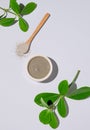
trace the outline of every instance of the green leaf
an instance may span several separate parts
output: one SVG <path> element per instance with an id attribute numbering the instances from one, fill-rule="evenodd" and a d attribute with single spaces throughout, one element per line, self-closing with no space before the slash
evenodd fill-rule
<path id="1" fill-rule="evenodd" d="M 58 113 L 63 117 L 66 117 L 68 113 L 68 107 L 66 102 L 64 98 L 61 98 L 57 106 Z"/>
<path id="2" fill-rule="evenodd" d="M 37 95 L 36 96 L 34 100 L 37 105 L 43 106 L 43 104 L 41 102 L 41 98 L 43 98 L 46 103 L 50 100 L 52 101 L 52 104 L 59 96 L 59 94 L 53 93 L 41 93 Z"/>
<path id="3" fill-rule="evenodd" d="M 28 30 L 29 26 L 27 22 L 21 17 L 19 19 L 19 26 L 22 31 L 26 32 Z"/>
<path id="4" fill-rule="evenodd" d="M 15 1 L 17 0 L 10 0 L 10 5 L 9 6 L 15 13 L 19 14 L 20 10 L 19 4 Z"/>
<path id="5" fill-rule="evenodd" d="M 56 129 L 59 125 L 59 121 L 55 113 L 56 112 L 51 111 L 51 119 L 49 125 L 54 129 Z"/>
<path id="6" fill-rule="evenodd" d="M 69 88 L 68 81 L 67 80 L 63 80 L 63 82 L 62 80 L 58 86 L 58 89 L 61 95 L 63 95 L 67 94 Z"/>
<path id="7" fill-rule="evenodd" d="M 23 9 L 21 13 L 22 15 L 26 15 L 29 14 L 34 11 L 37 6 L 37 4 L 33 2 L 31 2 L 27 4 Z"/>
<path id="8" fill-rule="evenodd" d="M 51 113 L 50 110 L 46 109 L 42 111 L 41 111 L 39 115 L 39 119 L 41 123 L 42 122 L 44 124 L 49 124 L 51 118 L 49 117 L 51 116 L 50 113 Z"/>
<path id="9" fill-rule="evenodd" d="M 5 26 L 10 26 L 14 24 L 15 22 L 15 18 L 2 18 L 0 21 L 0 25 Z"/>
<path id="10" fill-rule="evenodd" d="M 15 0 L 10 0 L 9 7 L 10 9 L 12 5 L 12 4 L 17 1 Z"/>
<path id="11" fill-rule="evenodd" d="M 71 94 L 66 97 L 68 97 L 72 99 L 79 100 L 85 99 L 89 97 L 90 97 L 90 87 L 84 86 L 86 87 L 84 87 L 77 89 L 71 93 Z"/>

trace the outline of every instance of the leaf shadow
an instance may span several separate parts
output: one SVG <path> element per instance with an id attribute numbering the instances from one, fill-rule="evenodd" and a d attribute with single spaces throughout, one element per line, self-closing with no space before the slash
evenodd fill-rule
<path id="1" fill-rule="evenodd" d="M 50 82 L 54 80 L 58 74 L 59 68 L 58 70 L 58 65 L 57 64 L 52 58 L 48 57 L 50 60 L 52 64 L 53 68 L 52 72 L 49 78 L 44 81 L 42 81 L 42 83 L 46 83 Z"/>
<path id="2" fill-rule="evenodd" d="M 67 102 L 65 98 L 64 99 L 66 106 L 66 111 L 67 109 L 65 117 L 64 118 L 68 116 L 69 112 L 69 107 Z"/>
<path id="3" fill-rule="evenodd" d="M 68 92 L 67 95 L 68 96 L 77 89 L 77 85 L 78 84 L 74 83 L 69 85 L 70 87 Z"/>
<path id="4" fill-rule="evenodd" d="M 57 120 L 58 124 L 57 128 L 58 126 L 59 128 L 60 122 L 60 121 L 55 111 L 54 110 L 54 114 Z"/>

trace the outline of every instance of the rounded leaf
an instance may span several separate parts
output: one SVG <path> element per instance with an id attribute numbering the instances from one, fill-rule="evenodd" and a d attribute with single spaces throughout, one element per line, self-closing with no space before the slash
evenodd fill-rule
<path id="1" fill-rule="evenodd" d="M 29 26 L 27 22 L 21 17 L 19 19 L 19 26 L 22 31 L 26 32 L 28 30 Z"/>
<path id="2" fill-rule="evenodd" d="M 17 0 L 10 0 L 10 5 L 9 6 L 12 10 L 18 14 L 19 14 L 20 10 L 19 4 L 15 1 Z"/>
<path id="3" fill-rule="evenodd" d="M 59 125 L 59 121 L 55 113 L 55 112 L 52 111 L 51 114 L 51 119 L 49 125 L 54 129 L 56 129 Z"/>
<path id="4" fill-rule="evenodd" d="M 41 123 L 42 122 L 44 124 L 49 124 L 51 117 L 50 119 L 51 114 L 50 116 L 50 112 L 47 108 L 46 110 L 41 111 L 39 115 L 39 119 Z"/>
<path id="5" fill-rule="evenodd" d="M 15 22 L 15 18 L 4 18 L 0 19 L 0 25 L 5 26 L 10 26 L 14 24 Z"/>
<path id="6" fill-rule="evenodd" d="M 37 4 L 33 2 L 28 3 L 26 6 L 25 6 L 21 12 L 21 15 L 25 15 L 29 14 L 34 11 L 37 6 Z"/>
<path id="7" fill-rule="evenodd" d="M 36 96 L 34 100 L 37 105 L 42 106 L 43 106 L 42 101 L 41 103 L 41 98 L 43 98 L 43 99 L 47 104 L 48 106 L 48 101 L 51 100 L 53 105 L 54 100 L 55 102 L 59 96 L 59 94 L 53 93 L 41 93 L 37 95 Z"/>
<path id="8" fill-rule="evenodd" d="M 67 94 L 69 88 L 68 81 L 67 80 L 63 80 L 63 82 L 62 80 L 58 86 L 58 89 L 61 95 L 63 95 Z"/>
<path id="9" fill-rule="evenodd" d="M 64 98 L 61 98 L 57 106 L 58 113 L 63 117 L 66 117 L 68 113 L 68 107 L 66 102 Z"/>

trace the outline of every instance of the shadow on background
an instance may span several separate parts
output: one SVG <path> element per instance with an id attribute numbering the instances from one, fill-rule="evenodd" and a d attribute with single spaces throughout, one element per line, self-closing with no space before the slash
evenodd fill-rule
<path id="1" fill-rule="evenodd" d="M 78 84 L 75 83 L 71 84 L 67 95 L 69 96 L 71 93 L 77 89 L 77 85 Z"/>
<path id="2" fill-rule="evenodd" d="M 47 80 L 46 80 L 41 83 L 47 83 L 53 81 L 56 77 L 58 73 L 58 67 L 55 61 L 52 59 L 48 57 L 51 61 L 53 68 L 53 70 L 50 76 Z"/>

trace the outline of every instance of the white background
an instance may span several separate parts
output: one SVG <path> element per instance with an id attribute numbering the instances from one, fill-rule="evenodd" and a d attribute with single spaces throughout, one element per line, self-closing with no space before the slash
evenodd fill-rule
<path id="1" fill-rule="evenodd" d="M 38 93 L 50 91 L 48 92 L 57 92 L 57 88 L 58 84 L 61 80 L 66 79 L 71 82 L 78 69 L 82 70 L 81 71 L 80 75 L 77 81 L 78 88 L 86 85 L 90 86 L 90 0 L 33 0 L 38 5 L 36 10 L 31 14 L 24 17 L 28 22 L 30 26 L 28 32 L 23 32 L 18 28 L 18 23 L 12 26 L 7 28 L 0 26 L 0 130 L 37 130 L 35 129 L 42 130 L 48 130 L 52 129 L 48 126 L 46 126 L 39 122 L 38 118 L 39 112 L 43 109 L 38 106 L 34 103 L 34 98 Z M 78 101 L 67 99 L 69 106 L 69 115 L 64 119 L 60 117 L 60 125 L 56 130 L 90 130 L 90 99 L 85 100 L 81 101 Z M 50 82 L 46 83 L 38 83 L 30 79 L 27 73 L 27 68 L 26 70 L 27 63 L 29 59 L 33 54 L 41 54 L 49 57 L 53 59 L 57 64 L 59 69 L 58 74 L 54 80 Z M 37 35 L 33 41 L 29 53 L 23 57 L 18 57 L 16 53 L 16 47 L 20 42 L 24 42 L 32 33 L 46 12 L 49 12 L 51 15 L 46 23 Z M 7 8 L 9 4 L 9 0 L 0 0 L 0 6 Z M 28 0 L 18 0 L 18 2 L 26 3 L 31 2 Z"/>

